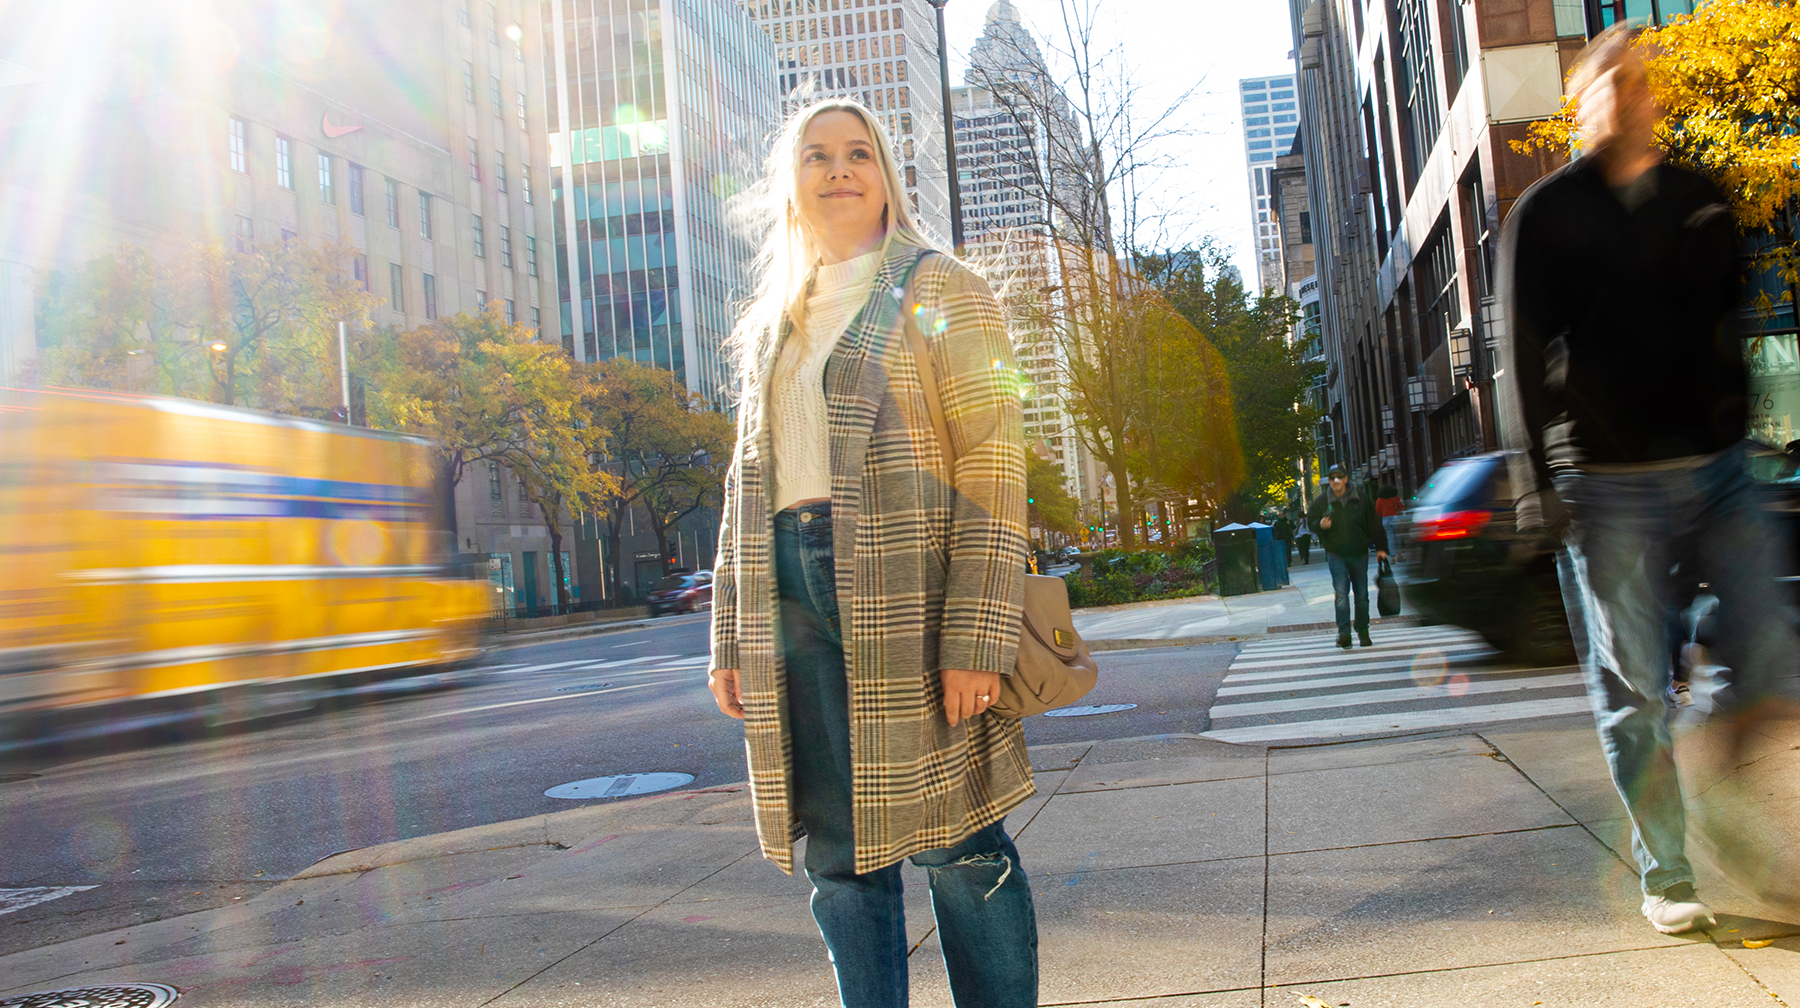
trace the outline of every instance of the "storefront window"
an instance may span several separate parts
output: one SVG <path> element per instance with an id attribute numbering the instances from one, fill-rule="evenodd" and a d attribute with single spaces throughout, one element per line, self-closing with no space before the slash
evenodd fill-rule
<path id="1" fill-rule="evenodd" d="M 515 589 L 513 577 L 512 558 L 511 553 L 491 553 L 488 559 L 488 578 L 489 582 L 492 614 L 498 618 L 512 617 L 515 613 Z"/>

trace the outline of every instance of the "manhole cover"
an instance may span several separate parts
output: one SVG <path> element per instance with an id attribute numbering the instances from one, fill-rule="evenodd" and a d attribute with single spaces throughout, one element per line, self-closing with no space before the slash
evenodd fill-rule
<path id="1" fill-rule="evenodd" d="M 0 1000 L 0 1008 L 160 1008 L 175 1002 L 180 995 L 174 988 L 154 983 L 127 983 L 34 993 Z"/>
<path id="2" fill-rule="evenodd" d="M 652 793 L 671 789 L 691 783 L 695 778 L 690 774 L 671 772 L 653 772 L 651 773 L 616 775 L 577 781 L 554 787 L 543 793 L 548 797 L 560 799 L 587 799 L 612 798 Z"/>
<path id="3" fill-rule="evenodd" d="M 583 685 L 560 687 L 553 691 L 560 692 L 581 691 L 598 689 L 612 686 L 612 683 L 595 683 Z"/>
<path id="4" fill-rule="evenodd" d="M 1107 704 L 1103 705 L 1085 705 L 1061 708 L 1045 712 L 1043 716 L 1052 717 L 1068 717 L 1092 715 L 1116 712 L 1132 709 L 1139 705 L 1133 704 Z"/>

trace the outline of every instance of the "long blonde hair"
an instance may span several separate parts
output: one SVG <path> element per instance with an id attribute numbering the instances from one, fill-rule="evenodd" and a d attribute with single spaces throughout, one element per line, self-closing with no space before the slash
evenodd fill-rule
<path id="1" fill-rule="evenodd" d="M 924 235 L 912 217 L 889 136 L 875 115 L 863 104 L 847 97 L 820 100 L 793 112 L 773 141 L 762 179 L 734 201 L 730 211 L 742 228 L 761 237 L 756 266 L 759 276 L 755 292 L 724 346 L 739 372 L 745 397 L 753 396 L 763 377 L 757 371 L 774 350 L 784 319 L 803 325 L 806 299 L 821 253 L 796 205 L 801 149 L 807 128 L 819 115 L 844 111 L 859 116 L 874 143 L 878 169 L 885 186 L 887 199 L 885 249 L 895 240 L 930 249 L 938 246 Z"/>

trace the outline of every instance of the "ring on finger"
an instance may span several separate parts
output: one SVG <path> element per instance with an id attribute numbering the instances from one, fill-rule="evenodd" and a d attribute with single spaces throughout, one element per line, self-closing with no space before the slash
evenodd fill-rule
<path id="1" fill-rule="evenodd" d="M 984 703 L 992 703 L 991 696 L 987 695 L 976 695 L 975 699 Z"/>

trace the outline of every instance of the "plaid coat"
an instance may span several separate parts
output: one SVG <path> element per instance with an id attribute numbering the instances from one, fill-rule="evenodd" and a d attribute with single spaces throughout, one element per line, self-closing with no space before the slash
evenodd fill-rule
<path id="1" fill-rule="evenodd" d="M 985 282 L 947 256 L 931 256 L 918 265 L 911 285 L 958 460 L 949 480 L 903 326 L 898 289 L 923 250 L 897 242 L 877 272 L 870 297 L 829 355 L 825 371 L 836 575 L 849 683 L 856 871 L 869 872 L 917 852 L 954 845 L 1023 802 L 1034 790 L 1020 721 L 986 714 L 947 725 L 938 670 L 945 668 L 1011 673 L 1020 625 L 1028 550 L 1022 411 L 1004 319 Z M 738 441 L 727 480 L 714 583 L 713 665 L 739 671 L 756 824 L 764 855 L 790 874 L 799 825 L 792 812 L 785 676 L 775 629 L 776 584 L 771 565 L 773 526 L 767 498 L 771 436 L 764 421 L 766 400 L 750 396 L 740 405 Z M 767 375 L 772 360 L 756 364 Z"/>

